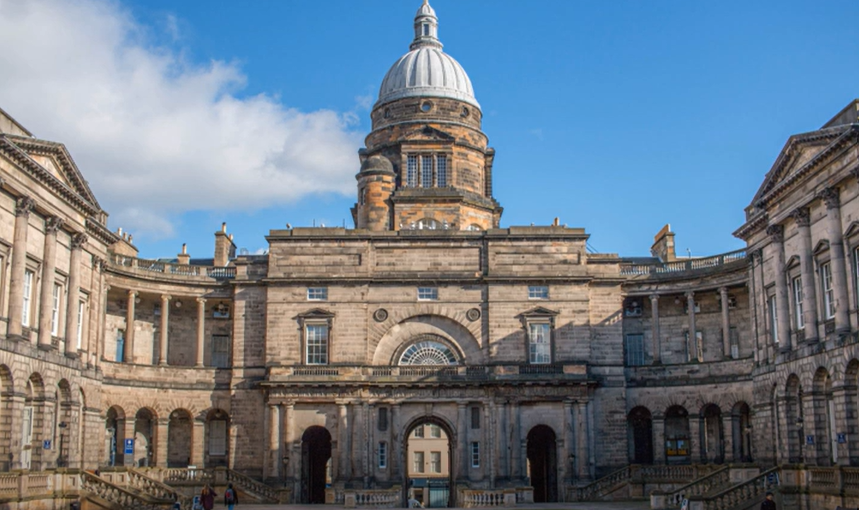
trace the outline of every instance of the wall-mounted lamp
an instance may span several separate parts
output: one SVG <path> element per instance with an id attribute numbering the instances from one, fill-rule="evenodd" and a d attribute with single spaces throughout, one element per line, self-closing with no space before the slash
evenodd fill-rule
<path id="1" fill-rule="evenodd" d="M 178 299 L 175 303 L 176 308 L 181 308 L 182 306 L 182 302 L 179 300 Z"/>

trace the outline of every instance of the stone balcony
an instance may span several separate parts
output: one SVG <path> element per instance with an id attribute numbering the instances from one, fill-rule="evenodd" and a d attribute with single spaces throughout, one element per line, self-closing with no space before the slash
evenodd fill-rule
<path id="1" fill-rule="evenodd" d="M 226 267 L 204 266 L 171 263 L 152 259 L 143 259 L 116 254 L 110 254 L 108 258 L 108 266 L 112 271 L 130 276 L 178 282 L 195 283 L 218 283 L 236 278 L 236 267 Z"/>
<path id="2" fill-rule="evenodd" d="M 327 381 L 348 382 L 374 382 L 381 383 L 409 381 L 413 382 L 494 381 L 575 381 L 586 382 L 588 378 L 587 367 L 584 363 L 559 363 L 555 364 L 464 365 L 458 366 L 387 366 L 329 365 L 273 366 L 268 368 L 267 381 L 272 382 L 323 382 Z"/>

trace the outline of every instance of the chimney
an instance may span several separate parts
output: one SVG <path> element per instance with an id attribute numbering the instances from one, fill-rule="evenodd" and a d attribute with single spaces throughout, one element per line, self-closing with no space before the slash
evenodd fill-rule
<path id="1" fill-rule="evenodd" d="M 189 265 L 190 260 L 190 256 L 187 252 L 187 247 L 186 243 L 183 243 L 181 253 L 177 255 L 178 264 L 183 265 Z"/>
<path id="2" fill-rule="evenodd" d="M 214 266 L 219 267 L 223 267 L 227 265 L 231 259 L 235 257 L 236 248 L 231 235 L 227 235 L 227 225 L 225 221 L 221 226 L 221 230 L 215 233 L 215 243 Z"/>
<path id="3" fill-rule="evenodd" d="M 654 243 L 651 248 L 651 255 L 658 258 L 663 262 L 671 262 L 676 260 L 674 236 L 676 235 L 671 230 L 670 224 L 666 224 L 656 235 L 654 239 Z"/>

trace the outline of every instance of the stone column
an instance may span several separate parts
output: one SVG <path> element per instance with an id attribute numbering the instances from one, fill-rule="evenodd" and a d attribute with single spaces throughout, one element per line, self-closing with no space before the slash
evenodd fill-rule
<path id="1" fill-rule="evenodd" d="M 202 468 L 204 465 L 205 441 L 205 425 L 204 421 L 196 419 L 192 419 L 192 427 L 193 425 L 192 436 L 191 464 Z"/>
<path id="2" fill-rule="evenodd" d="M 575 418 L 576 462 L 576 475 L 580 482 L 589 479 L 588 437 L 587 424 L 587 415 L 586 402 L 578 401 L 575 404 Z"/>
<path id="3" fill-rule="evenodd" d="M 283 475 L 285 478 L 292 479 L 295 477 L 296 463 L 300 462 L 299 458 L 293 454 L 295 439 L 295 429 L 294 402 L 286 402 L 284 409 L 284 426 L 285 432 L 282 451 L 283 458 L 288 458 L 289 462 L 285 465 L 286 469 Z"/>
<path id="4" fill-rule="evenodd" d="M 727 287 L 721 287 L 719 290 L 722 307 L 721 314 L 723 345 L 725 359 L 731 358 L 730 330 L 729 309 L 729 300 Z"/>
<path id="5" fill-rule="evenodd" d="M 804 341 L 811 343 L 819 340 L 817 306 L 817 286 L 815 282 L 814 260 L 812 250 L 812 243 L 810 227 L 810 214 L 808 208 L 799 208 L 792 213 L 798 228 L 803 302 Z"/>
<path id="6" fill-rule="evenodd" d="M 119 427 L 121 426 L 123 430 L 123 442 L 118 441 L 116 447 L 118 452 L 122 452 L 123 465 L 127 467 L 132 467 L 134 464 L 134 458 L 140 445 L 137 444 L 134 428 L 135 422 L 135 417 L 127 415 L 116 425 Z M 124 442 L 125 439 L 130 439 L 134 440 L 134 454 L 125 455 Z"/>
<path id="7" fill-rule="evenodd" d="M 729 413 L 721 415 L 722 421 L 722 443 L 721 445 L 724 453 L 723 460 L 724 463 L 729 463 L 743 460 L 735 458 L 734 451 L 734 423 L 732 415 Z M 742 430 L 740 430 L 738 439 L 742 442 Z"/>
<path id="8" fill-rule="evenodd" d="M 339 418 L 338 427 L 338 448 L 339 458 L 338 463 L 339 471 L 338 475 L 341 480 L 348 480 L 351 476 L 349 465 L 349 424 L 348 407 L 346 403 L 338 403 Z"/>
<path id="9" fill-rule="evenodd" d="M 467 479 L 469 471 L 468 454 L 467 417 L 467 406 L 465 402 L 457 402 L 458 423 L 457 426 L 459 430 L 457 431 L 458 443 L 457 450 L 459 450 L 459 472 L 456 477 L 457 480 L 463 480 Z M 455 460 L 450 458 L 449 463 L 452 466 Z"/>
<path id="10" fill-rule="evenodd" d="M 39 323 L 38 346 L 44 349 L 53 349 L 52 341 L 53 297 L 56 268 L 57 235 L 63 223 L 62 218 L 48 217 L 45 221 L 45 230 L 43 256 L 41 276 L 41 291 L 39 305 Z M 57 314 L 57 337 L 61 334 L 59 330 L 60 311 L 58 307 Z"/>
<path id="11" fill-rule="evenodd" d="M 850 466 L 850 448 L 851 438 L 849 432 L 849 425 L 854 416 L 847 416 L 851 407 L 851 398 L 855 403 L 856 387 L 851 384 L 843 381 L 835 381 L 833 385 L 832 396 L 832 400 L 833 404 L 831 408 L 834 412 L 833 420 L 835 425 L 833 447 L 836 449 L 834 457 L 837 465 Z M 838 434 L 845 434 L 845 442 L 840 444 L 837 440 Z"/>
<path id="12" fill-rule="evenodd" d="M 779 350 L 784 352 L 792 349 L 789 324 L 789 303 L 788 292 L 785 275 L 785 263 L 783 226 L 779 225 L 771 225 L 766 229 L 771 238 L 771 244 L 775 252 L 774 260 L 775 258 L 776 313 L 777 317 L 776 325 Z"/>
<path id="13" fill-rule="evenodd" d="M 168 450 L 169 418 L 158 418 L 156 426 L 155 451 L 155 467 L 167 468 Z"/>
<path id="14" fill-rule="evenodd" d="M 837 333 L 845 333 L 850 331 L 846 265 L 844 252 L 839 193 L 837 188 L 827 188 L 819 195 L 825 202 L 827 213 L 827 221 L 830 258 L 835 300 L 835 327 Z"/>
<path id="15" fill-rule="evenodd" d="M 749 296 L 750 318 L 750 323 L 752 334 L 754 341 L 753 358 L 757 367 L 761 363 L 760 342 L 760 333 L 758 308 L 757 285 L 755 281 L 755 270 L 757 257 L 756 252 L 747 253 L 748 269 L 748 284 Z"/>
<path id="16" fill-rule="evenodd" d="M 658 465 L 666 463 L 665 450 L 665 440 L 664 417 L 660 415 L 654 415 L 652 419 L 652 439 L 654 458 L 654 464 Z"/>
<path id="17" fill-rule="evenodd" d="M 27 240 L 30 214 L 35 204 L 34 200 L 28 197 L 21 197 L 17 199 L 11 265 L 8 324 L 7 337 L 21 337 L 23 330 L 22 322 L 24 281 L 26 266 Z"/>
<path id="18" fill-rule="evenodd" d="M 513 476 L 515 480 L 520 480 L 526 476 L 526 472 L 523 468 L 524 461 L 522 459 L 520 420 L 520 408 L 519 403 L 514 401 L 510 403 L 509 409 L 511 426 L 510 429 L 511 438 L 510 442 L 511 448 L 511 462 L 513 470 Z"/>
<path id="19" fill-rule="evenodd" d="M 563 422 L 563 441 L 564 447 L 562 457 L 557 461 L 563 466 L 566 473 L 567 484 L 573 485 L 575 476 L 573 467 L 575 456 L 575 449 L 573 429 L 572 410 L 572 401 L 564 401 L 563 406 L 564 417 Z"/>
<path id="20" fill-rule="evenodd" d="M 169 323 L 170 301 L 173 298 L 169 295 L 161 295 L 161 319 L 160 330 L 159 353 L 159 365 L 167 365 L 169 333 Z"/>
<path id="21" fill-rule="evenodd" d="M 100 353 L 100 345 L 99 341 L 100 335 L 100 319 L 99 312 L 101 309 L 100 305 L 104 286 L 102 273 L 104 260 L 93 255 L 92 260 L 92 268 L 91 279 L 92 292 L 89 297 L 87 309 L 88 313 L 88 327 L 82 328 L 85 335 L 82 343 L 85 347 L 87 354 L 86 362 L 88 367 L 92 367 L 97 366 Z"/>
<path id="22" fill-rule="evenodd" d="M 705 446 L 702 444 L 703 432 L 703 426 L 704 422 L 698 413 L 690 413 L 688 416 L 688 421 L 690 436 L 690 457 L 693 464 L 701 463 L 703 457 L 702 452 Z"/>
<path id="23" fill-rule="evenodd" d="M 651 329 L 653 358 L 653 364 L 661 364 L 661 343 L 660 332 L 659 309 L 658 303 L 659 299 L 659 295 L 655 294 L 649 295 L 651 306 Z"/>
<path id="24" fill-rule="evenodd" d="M 277 478 L 279 475 L 279 468 L 281 463 L 280 446 L 280 438 L 281 434 L 280 425 L 281 420 L 280 413 L 280 406 L 276 404 L 268 404 L 269 414 L 269 466 L 267 478 Z"/>
<path id="25" fill-rule="evenodd" d="M 123 361 L 127 363 L 133 363 L 134 361 L 133 351 L 134 343 L 134 327 L 135 315 L 136 299 L 138 294 L 137 291 L 132 290 L 128 290 L 127 297 L 126 334 L 125 332 L 124 357 Z"/>
<path id="26" fill-rule="evenodd" d="M 350 479 L 357 478 L 359 479 L 363 477 L 361 470 L 362 464 L 362 456 L 363 432 L 365 427 L 364 418 L 362 411 L 362 403 L 353 401 L 350 405 L 350 414 L 351 420 L 350 425 L 347 430 L 348 431 L 349 453 L 348 457 L 349 459 Z"/>
<path id="27" fill-rule="evenodd" d="M 498 454 L 495 428 L 497 423 L 495 421 L 496 409 L 494 401 L 489 400 L 488 406 L 484 406 L 486 418 L 486 427 L 488 439 L 487 445 L 484 449 L 487 453 L 488 469 L 490 489 L 494 489 L 497 477 L 496 460 Z"/>
<path id="28" fill-rule="evenodd" d="M 377 408 L 375 404 L 365 403 L 365 413 L 367 426 L 365 434 L 365 440 L 364 483 L 364 489 L 370 489 L 370 480 L 374 479 L 378 464 L 378 441 L 377 437 L 378 427 L 378 423 Z"/>
<path id="29" fill-rule="evenodd" d="M 391 453 L 391 460 L 390 478 L 396 480 L 400 479 L 402 475 L 400 468 L 401 453 L 400 426 L 399 420 L 400 406 L 398 402 L 391 405 L 391 445 L 390 449 Z"/>
<path id="30" fill-rule="evenodd" d="M 205 325 L 205 309 L 206 299 L 201 297 L 196 299 L 197 305 L 196 343 L 196 354 L 195 367 L 204 367 Z"/>
<path id="31" fill-rule="evenodd" d="M 498 430 L 499 466 L 498 472 L 500 477 L 510 481 L 511 475 L 511 468 L 509 460 L 510 449 L 509 440 L 509 432 L 510 428 L 508 403 L 506 401 L 500 403 L 498 407 Z M 471 452 L 468 450 L 469 457 Z M 468 440 L 470 445 L 471 439 Z"/>
<path id="32" fill-rule="evenodd" d="M 694 292 L 688 290 L 685 294 L 687 301 L 687 310 L 689 330 L 689 353 L 690 361 L 694 361 L 696 362 L 703 357 L 703 353 L 698 353 L 697 333 L 695 309 Z"/>
<path id="33" fill-rule="evenodd" d="M 80 299 L 80 281 L 82 250 L 83 245 L 87 242 L 87 236 L 80 233 L 72 234 L 70 246 L 71 250 L 70 257 L 70 263 L 68 285 L 68 296 L 66 305 L 65 338 L 65 355 L 69 357 L 76 357 L 79 355 L 78 322 L 79 318 L 78 315 Z"/>

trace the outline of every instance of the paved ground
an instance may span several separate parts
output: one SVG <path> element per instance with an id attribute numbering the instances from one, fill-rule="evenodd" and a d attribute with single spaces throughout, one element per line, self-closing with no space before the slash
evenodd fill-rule
<path id="1" fill-rule="evenodd" d="M 645 510 L 650 508 L 649 502 L 640 501 L 636 502 L 624 502 L 560 503 L 525 505 L 517 505 L 514 509 L 539 510 Z M 326 505 L 237 505 L 236 510 L 240 510 L 244 508 L 251 510 L 326 510 L 337 508 L 343 508 L 342 506 Z M 216 505 L 216 509 L 221 509 L 226 507 L 220 505 Z"/>

